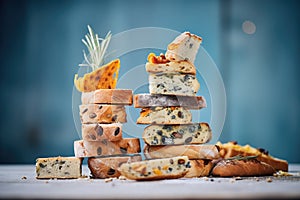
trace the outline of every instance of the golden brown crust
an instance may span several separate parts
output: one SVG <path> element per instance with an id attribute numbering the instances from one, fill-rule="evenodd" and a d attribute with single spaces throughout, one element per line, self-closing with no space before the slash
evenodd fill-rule
<path id="1" fill-rule="evenodd" d="M 257 159 L 241 160 L 226 160 L 226 159 L 218 162 L 213 168 L 211 174 L 214 176 L 228 177 L 239 176 L 254 176 L 271 175 L 277 171 L 273 168 L 273 167 L 266 163 L 258 161 Z"/>
<path id="2" fill-rule="evenodd" d="M 82 93 L 81 100 L 83 105 L 84 104 L 109 104 L 128 105 L 132 105 L 133 100 L 132 95 L 132 90 L 124 89 L 99 89 L 92 92 L 90 92 Z"/>
<path id="3" fill-rule="evenodd" d="M 108 178 L 119 177 L 121 174 L 119 170 L 117 169 L 124 163 L 128 163 L 132 162 L 141 161 L 142 157 L 139 155 L 134 155 L 134 156 L 114 157 L 101 158 L 93 157 L 88 158 L 88 168 L 90 169 L 92 177 L 95 178 L 99 178 L 103 179 L 104 178 Z"/>
<path id="4" fill-rule="evenodd" d="M 148 177 L 138 178 L 135 176 L 130 175 L 132 174 L 126 174 L 126 176 L 123 172 L 122 175 L 123 175 L 130 179 L 138 181 L 149 181 L 154 180 L 169 179 L 175 179 L 184 177 L 186 175 L 187 171 L 185 171 L 180 174 L 176 175 L 170 175 L 172 174 L 166 175 L 162 175 L 160 176 L 158 175 L 154 177 Z"/>
<path id="5" fill-rule="evenodd" d="M 280 159 L 272 157 L 271 155 L 264 153 L 266 152 L 255 148 L 248 145 L 243 146 L 239 145 L 235 142 L 230 142 L 223 144 L 219 142 L 217 144 L 220 148 L 220 153 L 221 157 L 226 158 L 224 159 L 239 155 L 244 156 L 257 156 L 257 160 L 264 162 L 270 165 L 275 169 L 277 170 L 288 171 L 288 162 L 285 160 Z"/>

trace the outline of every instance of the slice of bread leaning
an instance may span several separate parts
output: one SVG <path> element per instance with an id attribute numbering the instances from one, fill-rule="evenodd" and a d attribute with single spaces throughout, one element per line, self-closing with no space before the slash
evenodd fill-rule
<path id="1" fill-rule="evenodd" d="M 221 142 L 217 142 L 217 147 L 218 145 L 220 149 L 220 153 L 221 157 L 226 158 L 224 159 L 239 155 L 244 156 L 257 156 L 257 160 L 264 162 L 270 165 L 275 169 L 277 170 L 288 171 L 288 162 L 285 160 L 279 159 L 272 156 L 266 151 L 263 149 L 259 149 L 249 146 L 251 145 L 246 145 L 242 146 L 238 144 L 236 143 L 238 142 L 230 142 L 222 144 Z"/>

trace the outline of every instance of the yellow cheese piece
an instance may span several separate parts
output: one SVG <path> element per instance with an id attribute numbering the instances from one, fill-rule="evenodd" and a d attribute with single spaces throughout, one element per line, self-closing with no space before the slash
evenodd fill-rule
<path id="1" fill-rule="evenodd" d="M 82 77 L 78 78 L 78 74 L 75 74 L 74 80 L 74 84 L 79 92 L 89 92 L 94 91 L 98 89 L 113 89 L 116 87 L 120 65 L 120 60 L 116 59 L 92 72 L 86 74 Z"/>

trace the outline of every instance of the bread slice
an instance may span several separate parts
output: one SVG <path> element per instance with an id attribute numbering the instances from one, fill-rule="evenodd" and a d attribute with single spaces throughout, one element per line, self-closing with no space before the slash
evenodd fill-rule
<path id="1" fill-rule="evenodd" d="M 202 38 L 196 35 L 189 32 L 184 32 L 177 37 L 169 44 L 165 55 L 167 59 L 171 60 L 169 61 L 178 60 L 176 61 L 184 60 L 191 61 L 189 62 L 194 63 L 198 50 L 202 41 Z"/>
<path id="2" fill-rule="evenodd" d="M 81 92 L 90 92 L 99 89 L 113 89 L 116 87 L 120 65 L 120 60 L 116 59 L 107 64 L 96 69 L 96 70 L 86 74 L 82 77 L 78 78 L 78 74 L 75 75 L 74 80 L 74 84 L 77 90 Z"/>
<path id="3" fill-rule="evenodd" d="M 192 115 L 190 111 L 185 109 L 181 107 L 153 107 L 151 108 L 143 108 L 141 112 L 140 111 L 140 116 L 137 120 L 138 125 L 139 124 L 188 124 L 192 122 Z"/>
<path id="4" fill-rule="evenodd" d="M 272 156 L 266 151 L 263 149 L 259 149 L 249 146 L 251 145 L 246 145 L 242 146 L 238 144 L 236 143 L 238 142 L 230 142 L 223 144 L 220 142 L 218 142 L 217 145 L 220 149 L 220 154 L 224 159 L 239 155 L 244 156 L 257 156 L 257 160 L 264 162 L 270 165 L 275 169 L 277 170 L 288 171 L 288 162 L 285 160 L 279 159 Z"/>
<path id="5" fill-rule="evenodd" d="M 99 123 L 113 123 L 117 122 L 124 123 L 127 121 L 126 118 L 126 111 L 124 106 L 122 105 L 107 105 L 101 104 L 103 105 L 93 104 L 87 104 L 85 105 L 80 105 L 79 107 L 80 113 L 80 117 L 82 124 Z"/>
<path id="6" fill-rule="evenodd" d="M 218 162 L 213 168 L 211 174 L 214 176 L 228 177 L 247 176 L 252 176 L 273 175 L 276 171 L 273 167 L 266 163 L 258 161 L 257 159 L 236 160 L 235 159 L 231 160 L 226 160 L 226 159 Z"/>
<path id="7" fill-rule="evenodd" d="M 177 96 L 173 95 L 147 94 L 138 94 L 134 96 L 134 107 L 138 108 L 153 107 L 171 107 L 169 106 L 183 107 L 187 109 L 201 109 L 206 107 L 206 101 L 204 97 L 200 96 Z"/>
<path id="8" fill-rule="evenodd" d="M 74 142 L 74 153 L 76 157 L 87 157 L 104 156 L 117 155 L 132 154 L 141 152 L 140 147 L 140 143 L 138 138 L 122 138 L 124 139 L 118 141 L 112 142 L 106 140 L 100 141 L 90 141 L 78 140 Z"/>
<path id="9" fill-rule="evenodd" d="M 213 162 L 212 164 L 211 160 L 199 159 L 201 160 L 190 160 L 190 163 L 191 167 L 188 171 L 188 173 L 183 177 L 187 178 L 191 178 L 200 177 L 209 176 L 211 170 L 213 166 Z"/>
<path id="10" fill-rule="evenodd" d="M 122 156 L 114 157 L 105 157 L 107 158 L 92 157 L 88 158 L 88 167 L 90 170 L 91 174 L 93 178 L 99 178 L 101 179 L 106 178 L 110 178 L 119 177 L 121 174 L 118 168 L 124 163 L 128 163 L 140 161 L 143 159 L 140 155 L 134 155 L 132 156 L 126 156 L 120 157 Z"/>
<path id="11" fill-rule="evenodd" d="M 196 73 L 196 69 L 194 65 L 188 61 L 182 60 L 180 61 L 173 61 L 166 63 L 155 63 L 147 62 L 145 66 L 147 72 L 152 73 L 173 73 L 190 74 L 195 75 Z"/>
<path id="12" fill-rule="evenodd" d="M 126 89 L 100 89 L 90 92 L 83 92 L 81 98 L 82 104 L 115 104 L 128 105 L 132 105 L 132 90 Z"/>
<path id="13" fill-rule="evenodd" d="M 203 144 L 209 142 L 212 136 L 212 132 L 208 124 L 206 123 L 193 123 L 195 124 L 181 125 L 151 125 L 145 128 L 142 136 L 144 141 L 149 145 L 169 145 L 190 144 Z"/>
<path id="14" fill-rule="evenodd" d="M 120 168 L 120 170 L 121 174 L 129 179 L 138 180 L 156 180 L 163 179 L 180 178 L 184 176 L 188 171 L 190 167 L 190 161 L 189 161 L 187 156 L 179 156 L 181 157 L 177 157 L 162 159 L 149 160 L 143 161 L 135 162 L 127 164 L 122 164 Z"/>
<path id="15" fill-rule="evenodd" d="M 188 156 L 189 159 L 216 159 L 220 157 L 218 149 L 215 145 L 185 145 L 155 146 L 150 146 L 145 144 L 144 149 L 144 153 L 146 158 L 151 159 L 165 158 L 177 156 Z"/>
<path id="16" fill-rule="evenodd" d="M 170 95 L 191 96 L 195 96 L 198 91 L 200 87 L 200 85 L 198 81 L 197 80 L 195 75 L 185 74 L 187 75 L 177 74 L 149 74 L 149 88 L 150 94 L 157 94 Z"/>
<path id="17" fill-rule="evenodd" d="M 60 157 L 39 158 L 37 158 L 36 163 L 36 178 L 39 179 L 49 179 L 53 178 L 62 179 L 67 179 L 80 178 L 82 174 L 82 160 L 81 158 L 71 157 L 62 157 L 58 156 Z"/>
<path id="18" fill-rule="evenodd" d="M 118 141 L 122 139 L 122 124 L 120 123 L 105 124 L 101 124 L 95 123 L 97 124 L 82 124 L 82 139 L 86 141 L 100 141 L 104 140 L 113 141 Z"/>

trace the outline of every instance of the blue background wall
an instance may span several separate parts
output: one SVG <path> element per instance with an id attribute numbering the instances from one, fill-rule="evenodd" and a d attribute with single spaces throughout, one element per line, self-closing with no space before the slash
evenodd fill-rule
<path id="1" fill-rule="evenodd" d="M 72 112 L 73 77 L 83 59 L 82 50 L 85 48 L 81 41 L 87 31 L 88 23 L 102 36 L 109 30 L 114 34 L 137 27 L 162 27 L 182 32 L 188 30 L 203 37 L 203 46 L 218 66 L 223 78 L 227 94 L 227 115 L 222 135 L 219 139 L 223 142 L 236 140 L 241 144 L 249 144 L 267 149 L 275 156 L 286 159 L 290 162 L 300 162 L 300 141 L 298 123 L 300 116 L 300 78 L 299 58 L 300 50 L 299 36 L 300 26 L 299 2 L 295 1 L 215 1 L 166 1 L 57 1 L 0 1 L 0 40 L 1 75 L 0 82 L 1 94 L 0 103 L 2 114 L 0 118 L 0 163 L 34 163 L 36 158 L 42 156 L 73 155 L 73 141 L 79 139 L 74 123 Z M 246 34 L 241 27 L 247 19 L 255 24 L 257 31 L 253 34 Z M 148 51 L 136 53 L 137 63 L 145 63 Z M 122 61 L 122 73 L 127 70 L 128 58 Z M 203 120 L 209 117 L 203 114 Z"/>

